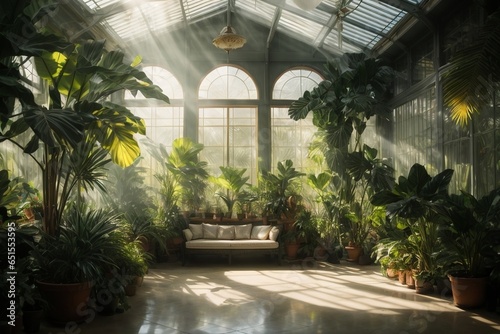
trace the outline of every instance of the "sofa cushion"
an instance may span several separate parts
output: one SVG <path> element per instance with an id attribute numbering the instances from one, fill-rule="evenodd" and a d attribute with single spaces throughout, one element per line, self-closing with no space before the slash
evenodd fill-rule
<path id="1" fill-rule="evenodd" d="M 209 239 L 199 239 L 197 240 L 193 240 L 186 242 L 186 248 L 189 249 L 221 250 L 243 250 L 266 249 L 276 249 L 279 247 L 279 243 L 275 241 L 269 240 L 245 239 L 247 240 L 231 240 Z"/>
<path id="2" fill-rule="evenodd" d="M 199 239 L 203 238 L 203 232 L 202 225 L 198 224 L 189 224 L 189 228 L 193 234 L 192 239 Z"/>
<path id="3" fill-rule="evenodd" d="M 252 228 L 252 224 L 246 224 L 242 225 L 236 225 L 234 226 L 235 230 L 235 239 L 250 239 Z"/>
<path id="4" fill-rule="evenodd" d="M 268 225 L 259 225 L 257 226 L 253 226 L 251 233 L 250 239 L 254 239 L 263 240 L 268 239 L 269 233 L 271 230 L 272 226 Z"/>
<path id="5" fill-rule="evenodd" d="M 217 239 L 230 240 L 235 239 L 235 227 L 232 225 L 219 225 L 218 231 L 217 234 Z"/>
<path id="6" fill-rule="evenodd" d="M 270 231 L 269 234 L 269 239 L 273 241 L 276 241 L 278 237 L 280 231 L 278 227 L 274 226 L 273 226 Z"/>
<path id="7" fill-rule="evenodd" d="M 219 226 L 217 225 L 205 223 L 202 223 L 203 237 L 205 239 L 217 239 L 218 228 Z"/>
<path id="8" fill-rule="evenodd" d="M 189 241 L 193 239 L 193 234 L 191 230 L 189 229 L 184 229 L 183 232 L 184 236 L 187 242 L 188 241 Z"/>

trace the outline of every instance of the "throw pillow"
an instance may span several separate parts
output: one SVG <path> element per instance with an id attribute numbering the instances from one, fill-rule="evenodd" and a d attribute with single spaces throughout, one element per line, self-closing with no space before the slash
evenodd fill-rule
<path id="1" fill-rule="evenodd" d="M 220 225 L 218 229 L 218 231 L 217 238 L 220 239 L 231 240 L 235 238 L 235 229 L 233 225 L 223 226 L 225 225 Z"/>
<path id="2" fill-rule="evenodd" d="M 205 223 L 202 223 L 203 233 L 203 238 L 206 239 L 217 239 L 218 225 L 209 224 Z"/>
<path id="3" fill-rule="evenodd" d="M 272 226 L 268 225 L 264 225 L 260 226 L 253 226 L 251 233 L 251 237 L 249 238 L 254 239 L 263 240 L 268 239 L 269 233 L 271 230 Z"/>
<path id="4" fill-rule="evenodd" d="M 184 229 L 183 232 L 184 236 L 187 242 L 188 241 L 189 241 L 193 239 L 193 234 L 191 230 L 189 229 Z"/>
<path id="5" fill-rule="evenodd" d="M 269 239 L 275 241 L 277 240 L 278 236 L 280 231 L 278 227 L 274 226 L 273 226 L 270 231 L 269 234 Z"/>
<path id="6" fill-rule="evenodd" d="M 189 224 L 189 228 L 191 231 L 193 235 L 192 239 L 198 239 L 203 238 L 203 232 L 202 225 L 198 224 Z"/>
<path id="7" fill-rule="evenodd" d="M 234 226 L 235 230 L 235 239 L 250 239 L 250 237 L 252 229 L 252 224 L 245 224 L 243 225 L 236 225 Z"/>

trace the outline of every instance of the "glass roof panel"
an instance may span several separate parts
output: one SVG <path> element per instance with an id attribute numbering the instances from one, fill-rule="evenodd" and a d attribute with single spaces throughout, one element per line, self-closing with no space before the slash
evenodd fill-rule
<path id="1" fill-rule="evenodd" d="M 113 30 L 124 39 L 142 36 L 149 33 L 166 29 L 169 26 L 181 22 L 183 18 L 180 8 L 170 7 L 167 2 L 144 2 L 141 4 L 107 18 L 106 21 Z"/>
<path id="2" fill-rule="evenodd" d="M 247 17 L 255 20 L 260 23 L 270 25 L 273 19 L 276 7 L 260 0 L 256 0 L 254 1 L 237 1 L 236 4 L 237 11 L 236 15 L 243 15 Z"/>
<path id="3" fill-rule="evenodd" d="M 195 1 L 189 0 L 183 0 L 184 9 L 186 13 L 186 17 L 188 21 L 194 21 L 210 16 L 209 13 L 217 13 L 221 11 L 226 11 L 227 7 L 227 1 L 223 0 L 216 0 L 218 1 L 210 0 L 199 0 Z M 176 1 L 178 4 L 178 0 Z"/>
<path id="4" fill-rule="evenodd" d="M 294 36 L 298 35 L 302 36 L 301 40 L 307 40 L 312 42 L 315 38 L 321 31 L 322 27 L 320 24 L 312 22 L 304 18 L 292 13 L 287 11 L 283 11 L 280 20 L 280 24 L 278 27 L 278 31 Z"/>
<path id="5" fill-rule="evenodd" d="M 117 3 L 121 1 L 122 0 L 82 0 L 84 4 L 88 6 L 91 10 L 95 10 L 104 8 Z"/>

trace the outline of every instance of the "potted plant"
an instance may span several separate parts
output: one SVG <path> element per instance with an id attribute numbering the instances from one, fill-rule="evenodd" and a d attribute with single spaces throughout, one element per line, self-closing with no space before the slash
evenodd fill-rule
<path id="1" fill-rule="evenodd" d="M 300 210 L 299 201 L 300 197 L 298 189 L 300 178 L 306 174 L 298 171 L 293 166 L 292 160 L 285 160 L 277 163 L 277 170 L 276 174 L 270 172 L 265 170 L 261 171 L 260 179 L 265 193 L 262 195 L 267 199 L 266 208 L 267 212 L 272 214 L 283 223 L 286 231 L 293 225 L 296 215 Z"/>
<path id="2" fill-rule="evenodd" d="M 445 230 L 442 239 L 446 247 L 445 259 L 448 264 L 448 271 L 455 305 L 466 308 L 478 307 L 484 303 L 486 295 L 486 287 L 495 256 L 499 257 L 494 249 L 496 245 L 494 231 L 498 231 L 500 218 L 500 187 L 477 199 L 471 194 L 463 191 L 457 195 L 450 195 L 447 205 L 440 208 L 440 212 L 445 218 Z"/>
<path id="3" fill-rule="evenodd" d="M 415 163 L 411 168 L 407 177 L 400 176 L 392 190 L 383 190 L 373 195 L 370 202 L 376 206 L 380 205 L 386 207 L 388 219 L 398 219 L 399 227 L 410 231 L 406 242 L 412 249 L 411 253 L 418 259 L 414 268 L 417 272 L 425 272 L 427 277 L 431 277 L 437 266 L 435 255 L 440 249 L 438 237 L 439 222 L 443 215 L 436 214 L 443 205 L 448 196 L 447 189 L 454 171 L 449 168 L 432 177 L 427 172 L 424 166 Z"/>
<path id="4" fill-rule="evenodd" d="M 168 182 L 172 182 L 174 192 L 173 197 L 176 201 L 174 203 L 181 208 L 185 216 L 189 216 L 201 207 L 203 197 L 207 184 L 208 173 L 206 170 L 207 162 L 198 160 L 198 155 L 205 148 L 203 144 L 193 142 L 190 138 L 177 138 L 172 143 L 172 149 L 169 155 L 166 150 L 161 148 L 156 155 L 163 167 L 163 172 L 156 175 L 157 179 L 166 181 L 165 186 L 169 187 Z M 168 180 L 169 176 L 173 179 Z"/>
<path id="5" fill-rule="evenodd" d="M 126 282 L 125 287 L 125 294 L 128 296 L 133 296 L 136 294 L 137 288 L 141 283 L 145 274 L 146 274 L 148 269 L 147 260 L 147 253 L 142 252 L 140 245 L 136 242 L 129 242 L 124 245 L 121 257 L 116 260 L 116 264 L 118 267 L 118 273 Z"/>
<path id="6" fill-rule="evenodd" d="M 43 297 L 48 301 L 48 317 L 53 323 L 64 324 L 71 321 L 82 322 L 88 314 L 87 310 L 87 301 L 90 295 L 92 282 L 100 278 L 114 266 L 113 255 L 120 251 L 120 245 L 112 236 L 118 226 L 117 216 L 101 210 L 93 210 L 83 207 L 71 207 L 65 216 L 64 224 L 60 227 L 60 233 L 55 236 L 45 233 L 39 243 L 34 248 L 32 253 L 36 264 L 36 274 L 37 284 Z"/>
<path id="7" fill-rule="evenodd" d="M 248 184 L 247 182 L 249 178 L 248 176 L 244 176 L 246 172 L 246 168 L 241 168 L 219 166 L 221 173 L 219 176 L 210 176 L 209 179 L 212 183 L 221 188 L 222 190 L 216 192 L 216 194 L 225 204 L 227 208 L 226 217 L 231 218 L 233 213 L 233 208 L 236 203 L 240 203 L 241 211 L 243 208 L 243 202 L 245 193 L 243 193 L 244 189 Z"/>

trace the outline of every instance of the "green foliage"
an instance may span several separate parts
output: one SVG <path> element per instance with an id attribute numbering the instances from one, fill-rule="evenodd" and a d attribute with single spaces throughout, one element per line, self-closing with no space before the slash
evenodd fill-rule
<path id="1" fill-rule="evenodd" d="M 372 196 L 371 201 L 374 206 L 385 206 L 388 218 L 399 224 L 399 228 L 407 229 L 408 235 L 401 240 L 391 240 L 399 245 L 403 244 L 408 252 L 407 256 L 417 260 L 412 269 L 416 269 L 432 274 L 437 268 L 437 257 L 441 249 L 438 237 L 439 225 L 443 216 L 439 212 L 448 196 L 448 187 L 454 170 L 447 169 L 432 177 L 427 172 L 424 166 L 415 163 L 411 168 L 407 177 L 401 175 L 392 190 L 383 190 Z"/>
<path id="2" fill-rule="evenodd" d="M 217 191 L 216 194 L 226 205 L 228 213 L 232 213 L 233 207 L 239 200 L 241 205 L 246 198 L 250 199 L 249 192 L 243 192 L 243 188 L 250 185 L 247 182 L 249 177 L 243 175 L 247 172 L 245 168 L 237 168 L 229 166 L 228 167 L 220 166 L 221 173 L 218 177 L 210 176 L 208 180 L 224 190 Z"/>
<path id="3" fill-rule="evenodd" d="M 444 77 L 443 86 L 443 97 L 445 105 L 449 106 L 452 119 L 459 125 L 466 126 L 473 115 L 478 113 L 485 106 L 489 106 L 494 96 L 495 88 L 500 72 L 498 53 L 500 46 L 500 9 L 489 15 L 484 26 L 478 35 L 470 39 L 472 42 L 465 47 L 455 53 L 448 66 L 449 70 Z"/>
<path id="4" fill-rule="evenodd" d="M 442 240 L 446 246 L 446 251 L 442 259 L 447 265 L 447 269 L 464 271 L 466 276 L 478 277 L 486 274 L 488 268 L 498 267 L 500 258 L 498 254 L 498 230 L 500 226 L 500 189 L 496 188 L 489 193 L 478 199 L 466 192 L 451 195 L 445 205 L 439 207 L 439 214 L 445 218 L 443 227 Z"/>
<path id="5" fill-rule="evenodd" d="M 121 244 L 117 240 L 118 236 L 116 232 L 118 226 L 117 216 L 101 210 L 92 210 L 85 208 L 72 207 L 68 212 L 65 218 L 65 222 L 61 226 L 59 235 L 54 236 L 44 233 L 41 240 L 34 249 L 33 254 L 37 267 L 37 278 L 42 281 L 50 283 L 77 283 L 95 280 L 115 266 L 113 256 L 121 251 Z"/>
<path id="6" fill-rule="evenodd" d="M 260 175 L 259 186 L 261 189 L 261 197 L 265 199 L 267 212 L 274 214 L 278 218 L 283 216 L 287 218 L 294 218 L 297 209 L 290 200 L 298 195 L 297 188 L 299 185 L 301 177 L 305 176 L 305 174 L 296 170 L 292 160 L 285 160 L 277 163 L 277 170 L 276 175 L 266 170 L 261 171 Z"/>
<path id="7" fill-rule="evenodd" d="M 203 196 L 206 186 L 206 181 L 208 177 L 208 173 L 206 170 L 207 162 L 198 160 L 198 155 L 204 148 L 203 144 L 196 143 L 188 138 L 178 138 L 173 141 L 171 153 L 163 157 L 163 162 L 165 169 L 163 173 L 156 176 L 162 185 L 168 187 L 169 177 L 167 173 L 169 173 L 173 176 L 174 186 L 174 196 L 188 209 L 193 211 L 197 209 L 201 206 Z"/>

